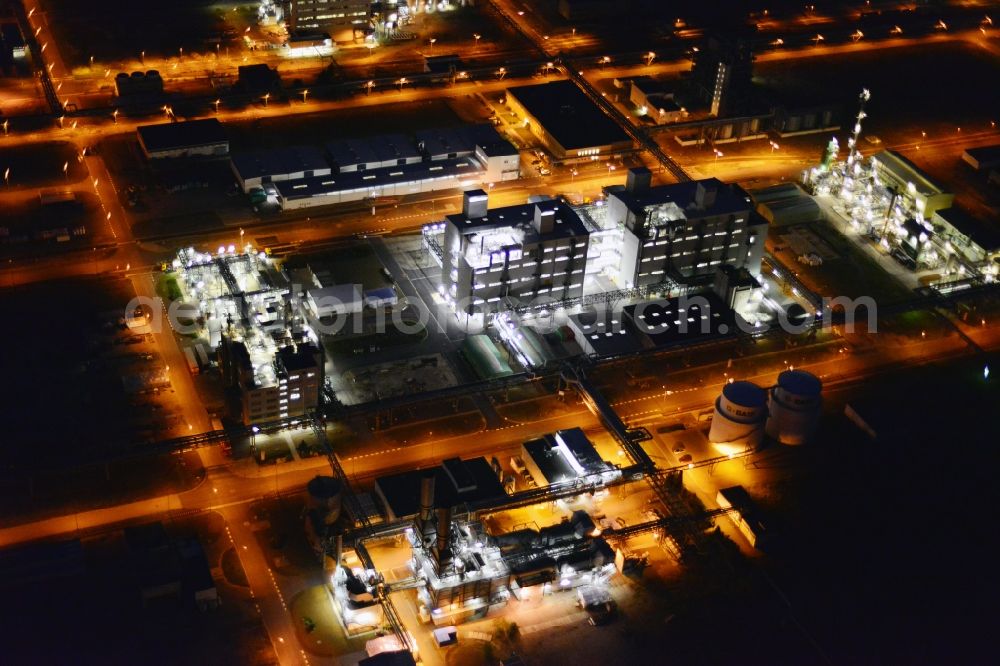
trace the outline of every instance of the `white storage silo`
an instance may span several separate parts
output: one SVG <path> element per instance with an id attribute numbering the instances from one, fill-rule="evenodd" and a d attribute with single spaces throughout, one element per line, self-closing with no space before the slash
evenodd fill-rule
<path id="1" fill-rule="evenodd" d="M 819 419 L 822 401 L 821 393 L 822 387 L 821 380 L 811 373 L 801 370 L 786 370 L 779 375 L 777 385 L 770 390 L 769 399 L 769 416 L 766 427 L 767 434 L 780 443 L 790 445 L 800 445 L 806 442 L 815 430 Z"/>
<path id="2" fill-rule="evenodd" d="M 733 444 L 743 448 L 748 447 L 755 448 L 762 442 L 764 431 L 764 424 L 767 418 L 767 394 L 765 390 L 750 381 L 736 381 L 726 385 L 716 402 L 714 414 L 709 434 L 709 440 L 715 444 Z"/>

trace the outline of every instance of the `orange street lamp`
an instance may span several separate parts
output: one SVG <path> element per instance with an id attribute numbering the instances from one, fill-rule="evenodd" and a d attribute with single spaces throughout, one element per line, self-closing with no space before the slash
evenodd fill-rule
<path id="1" fill-rule="evenodd" d="M 216 114 L 218 114 L 219 110 L 219 106 L 221 102 L 221 99 L 216 99 L 213 103 L 215 110 Z"/>
<path id="2" fill-rule="evenodd" d="M 266 108 L 268 106 L 269 96 L 270 98 L 270 93 L 266 93 L 263 97 L 263 100 Z"/>
<path id="3" fill-rule="evenodd" d="M 473 35 L 475 42 L 475 48 L 478 49 L 479 40 L 481 39 L 481 34 L 475 33 Z"/>
<path id="4" fill-rule="evenodd" d="M 650 66 L 654 60 L 656 56 L 656 55 L 653 51 L 649 51 L 646 55 L 645 57 L 647 66 Z"/>
<path id="5" fill-rule="evenodd" d="M 305 89 L 301 91 L 301 93 L 303 97 L 303 103 L 307 102 L 307 97 L 309 93 L 309 89 Z"/>
<path id="6" fill-rule="evenodd" d="M 814 44 L 814 45 L 818 47 L 818 43 L 825 40 L 825 37 L 820 34 L 818 34 L 813 38 Z"/>
<path id="7" fill-rule="evenodd" d="M 370 95 L 371 90 L 373 89 L 375 85 L 374 81 L 370 80 L 363 86 L 366 88 L 366 95 Z"/>
<path id="8" fill-rule="evenodd" d="M 399 89 L 401 93 L 402 89 L 403 85 L 408 82 L 406 78 L 405 77 L 401 77 L 397 82 L 399 85 Z"/>
<path id="9" fill-rule="evenodd" d="M 8 135 L 9 121 L 10 120 L 5 119 L 2 126 L 3 126 L 4 134 L 6 136 Z"/>
<path id="10" fill-rule="evenodd" d="M 498 70 L 498 74 L 500 79 L 502 80 L 505 76 L 507 72 L 507 71 L 505 67 L 500 67 Z"/>

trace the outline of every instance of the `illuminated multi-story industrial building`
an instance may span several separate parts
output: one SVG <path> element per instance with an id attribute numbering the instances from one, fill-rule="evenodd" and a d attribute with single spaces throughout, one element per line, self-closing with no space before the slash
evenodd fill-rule
<path id="1" fill-rule="evenodd" d="M 217 254 L 201 253 L 189 248 L 180 251 L 171 265 L 182 297 L 191 309 L 189 316 L 198 321 L 189 332 L 216 351 L 224 384 L 238 396 L 240 418 L 247 425 L 307 415 L 317 407 L 324 382 L 324 355 L 318 337 L 310 325 L 310 315 L 293 295 L 290 281 L 266 254 L 256 252 L 249 246 L 238 252 L 234 246 L 220 247 Z"/>
<path id="2" fill-rule="evenodd" d="M 219 353 L 224 381 L 229 385 L 239 389 L 243 422 L 248 425 L 307 415 L 316 409 L 319 404 L 320 391 L 323 385 L 324 365 L 322 348 L 310 343 L 294 347 L 285 347 L 278 349 L 270 363 L 255 366 L 246 342 L 234 340 L 224 337 Z"/>
<path id="3" fill-rule="evenodd" d="M 707 36 L 694 56 L 691 78 L 696 94 L 702 102 L 709 104 L 711 116 L 722 116 L 746 112 L 751 101 L 753 56 L 752 42 L 753 32 L 741 26 L 726 32 L 716 32 Z"/>
<path id="4" fill-rule="evenodd" d="M 753 275 L 759 274 L 767 232 L 768 222 L 755 211 L 749 194 L 737 185 L 723 183 L 716 178 L 650 187 L 651 174 L 647 168 L 630 169 L 626 185 L 607 188 L 603 227 L 619 229 L 620 260 L 615 277 L 621 285 L 630 287 L 656 284 L 671 280 L 680 284 L 710 283 L 717 267 L 726 265 L 746 269 Z"/>
<path id="5" fill-rule="evenodd" d="M 471 314 L 488 309 L 499 309 L 502 299 L 529 300 L 542 297 L 558 301 L 582 296 L 590 232 L 573 209 L 561 199 L 490 209 L 486 192 L 479 189 L 465 192 L 462 213 L 446 217 L 444 222 L 425 228 L 425 242 L 439 243 L 442 266 L 442 295 L 457 311 Z"/>
<path id="6" fill-rule="evenodd" d="M 334 41 L 352 41 L 359 30 L 362 34 L 367 30 L 369 13 L 372 5 L 371 0 L 284 0 L 285 8 L 283 14 L 289 31 L 316 31 L 321 30 L 329 34 Z"/>

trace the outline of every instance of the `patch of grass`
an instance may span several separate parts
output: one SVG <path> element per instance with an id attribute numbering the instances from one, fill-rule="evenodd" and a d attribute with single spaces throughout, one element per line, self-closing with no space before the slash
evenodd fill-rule
<path id="1" fill-rule="evenodd" d="M 156 285 L 156 292 L 160 297 L 166 301 L 174 301 L 182 299 L 182 294 L 176 276 L 169 274 L 161 274 Z"/>
<path id="2" fill-rule="evenodd" d="M 347 654 L 363 648 L 365 640 L 349 637 L 345 634 L 339 618 L 334 611 L 329 593 L 324 585 L 318 585 L 307 589 L 298 594 L 291 602 L 291 614 L 299 641 L 305 650 L 317 656 L 329 657 Z"/>

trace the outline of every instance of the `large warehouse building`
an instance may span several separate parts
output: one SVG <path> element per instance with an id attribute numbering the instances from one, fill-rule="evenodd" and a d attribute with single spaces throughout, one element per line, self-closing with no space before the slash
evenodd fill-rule
<path id="1" fill-rule="evenodd" d="M 309 146 L 294 146 L 272 150 L 265 150 L 234 154 L 231 159 L 232 169 L 243 191 L 248 193 L 252 189 L 270 183 L 329 175 L 332 169 L 320 149 Z"/>
<path id="2" fill-rule="evenodd" d="M 144 155 L 149 159 L 156 159 L 198 156 L 224 156 L 229 154 L 229 140 L 221 123 L 215 118 L 188 121 L 164 123 L 153 125 L 145 125 L 137 127 L 137 137 Z"/>
<path id="3" fill-rule="evenodd" d="M 597 107 L 571 80 L 561 80 L 538 85 L 512 87 L 507 90 L 507 104 L 518 117 L 523 119 L 529 129 L 547 148 L 558 161 L 574 161 L 584 159 L 604 159 L 613 154 L 634 149 L 634 142 L 614 121 Z"/>
<path id="4" fill-rule="evenodd" d="M 234 155 L 231 162 L 234 174 L 244 193 L 264 187 L 275 203 L 286 210 L 390 196 L 400 196 L 448 189 L 473 187 L 482 184 L 519 178 L 519 153 L 489 125 L 472 125 L 418 132 L 413 138 L 398 134 L 328 142 L 325 151 L 311 146 L 289 147 Z"/>

